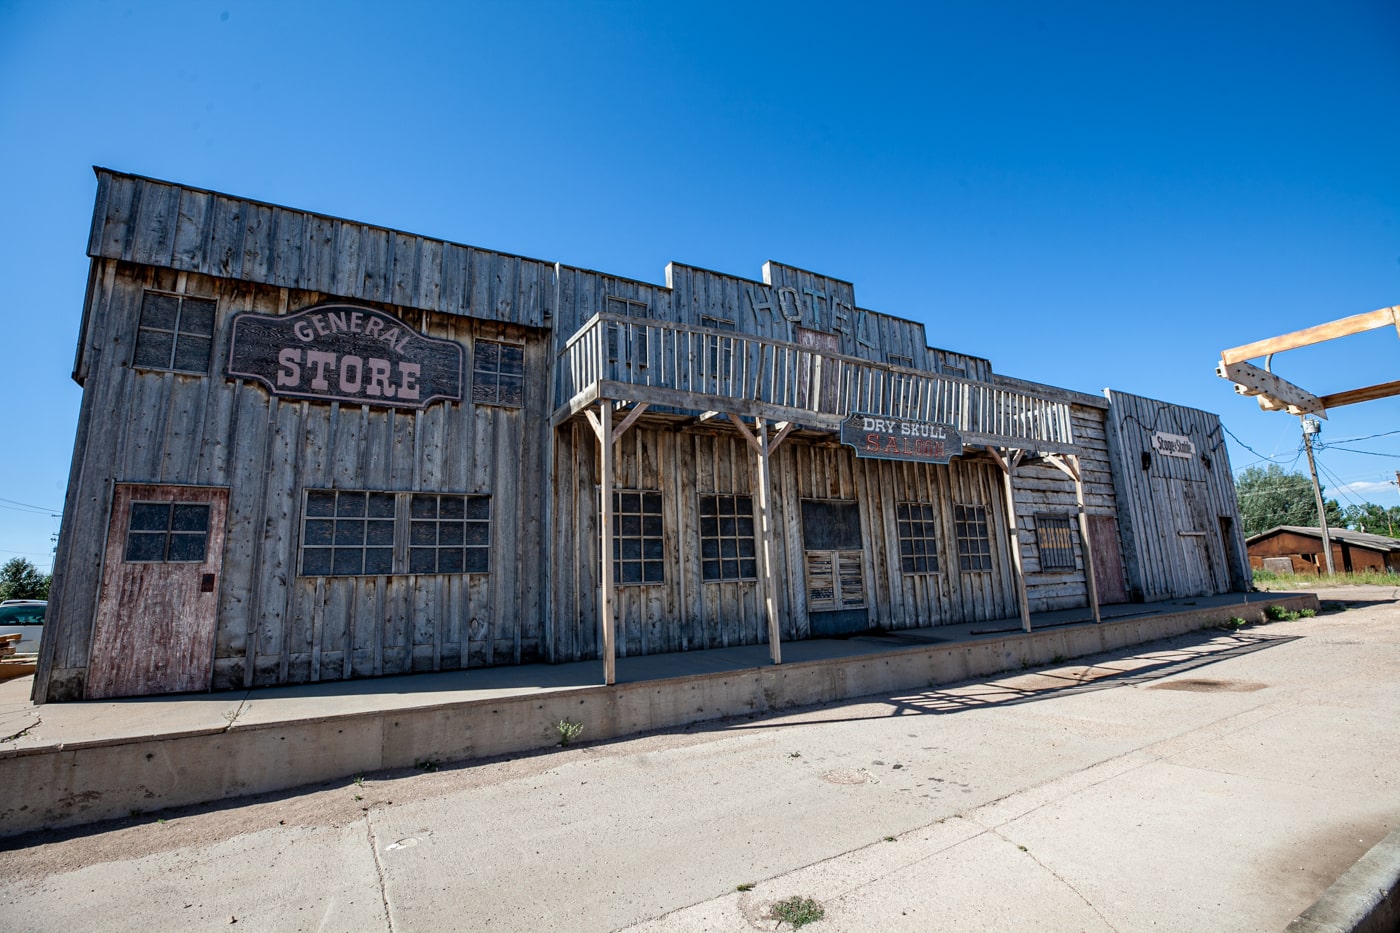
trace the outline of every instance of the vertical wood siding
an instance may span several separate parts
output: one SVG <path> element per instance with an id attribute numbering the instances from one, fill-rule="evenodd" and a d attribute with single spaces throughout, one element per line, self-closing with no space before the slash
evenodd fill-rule
<path id="1" fill-rule="evenodd" d="M 1225 592 L 1248 581 L 1247 557 L 1238 519 L 1238 505 L 1222 427 L 1217 415 L 1113 390 L 1106 425 L 1124 541 L 1125 568 L 1133 597 L 1149 601 Z M 1152 435 L 1157 432 L 1187 436 L 1195 446 L 1195 455 L 1188 458 L 1163 456 L 1152 450 Z M 1226 537 L 1221 528 L 1220 518 L 1231 519 L 1232 533 Z"/>
<path id="2" fill-rule="evenodd" d="M 87 252 L 91 257 L 114 259 L 223 278 L 451 314 L 469 313 L 476 318 L 535 327 L 547 326 L 553 289 L 553 264 L 475 248 L 125 174 L 98 169 L 98 196 Z"/>
<path id="3" fill-rule="evenodd" d="M 513 325 L 388 306 L 382 307 L 422 333 L 463 343 L 469 372 L 475 339 L 506 339 L 526 344 L 526 397 L 523 409 L 459 403 L 416 411 L 277 399 L 256 384 L 224 377 L 230 316 L 240 310 L 282 315 L 325 300 L 321 292 L 282 289 L 109 260 L 102 263 L 101 285 L 84 343 L 90 369 L 56 567 L 62 584 L 54 599 L 53 654 L 45 657 L 59 695 L 80 693 L 98 590 L 112 480 L 230 487 L 228 531 L 220 589 L 212 684 L 217 688 L 324 680 L 537 660 L 543 655 L 544 582 L 532 571 L 546 560 L 544 513 L 550 351 L 543 335 Z M 492 554 L 489 574 L 305 577 L 296 575 L 303 488 L 327 488 L 482 493 L 492 495 Z M 210 377 L 136 369 L 129 364 L 145 288 L 215 298 L 218 308 Z"/>
<path id="4" fill-rule="evenodd" d="M 1011 617 L 1016 611 L 999 474 L 990 462 L 958 459 L 947 466 L 857 459 L 847 447 L 789 439 L 774 453 L 773 469 L 778 611 L 784 640 L 806 638 L 809 630 L 801 508 L 802 499 L 852 500 L 860 504 L 867 605 L 871 624 L 898 629 Z M 707 494 L 754 495 L 755 461 L 750 447 L 731 431 L 698 429 L 684 430 L 637 426 L 618 442 L 615 488 L 659 490 L 663 493 L 666 575 L 664 584 L 617 586 L 617 641 L 619 656 L 765 643 L 767 634 L 756 582 L 704 582 L 701 577 L 698 497 Z M 554 468 L 561 495 L 554 523 L 553 600 L 556 624 L 553 653 L 556 660 L 583 660 L 600 656 L 596 574 L 601 562 L 597 535 L 598 451 L 595 434 L 581 422 L 568 422 L 557 431 Z M 938 517 L 939 574 L 903 574 L 895 510 L 900 501 L 932 504 Z M 985 506 L 994 549 L 991 571 L 966 573 L 959 570 L 952 506 L 957 503 Z"/>

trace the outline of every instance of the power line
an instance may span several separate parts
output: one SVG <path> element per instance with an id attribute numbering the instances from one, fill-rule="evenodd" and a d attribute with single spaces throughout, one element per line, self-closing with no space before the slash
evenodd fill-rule
<path id="1" fill-rule="evenodd" d="M 1273 462 L 1281 462 L 1282 458 L 1263 455 L 1253 448 L 1246 444 L 1226 426 L 1221 421 L 1221 427 L 1237 444 L 1256 456 L 1261 460 Z M 1297 461 L 1297 456 L 1295 455 L 1293 463 Z"/>

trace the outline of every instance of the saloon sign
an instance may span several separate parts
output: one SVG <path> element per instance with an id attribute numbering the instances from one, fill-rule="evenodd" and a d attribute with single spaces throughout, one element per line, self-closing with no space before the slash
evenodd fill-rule
<path id="1" fill-rule="evenodd" d="M 255 379 L 275 395 L 312 400 L 420 409 L 438 400 L 461 400 L 463 380 L 463 348 L 457 343 L 425 337 L 387 313 L 353 305 L 326 304 L 284 317 L 243 312 L 233 318 L 227 376 Z"/>
<path id="2" fill-rule="evenodd" d="M 908 420 L 854 412 L 841 426 L 841 442 L 855 448 L 857 457 L 866 458 L 936 463 L 948 463 L 952 457 L 962 454 L 962 440 L 954 425 Z"/>

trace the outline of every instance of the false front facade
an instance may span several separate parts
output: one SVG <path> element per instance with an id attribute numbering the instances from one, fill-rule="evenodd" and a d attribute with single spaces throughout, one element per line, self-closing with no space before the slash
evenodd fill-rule
<path id="1" fill-rule="evenodd" d="M 60 700 L 236 688 L 512 664 L 600 659 L 610 681 L 613 657 L 767 642 L 775 661 L 789 639 L 1020 617 L 1042 610 L 1225 592 L 1249 579 L 1221 430 L 1214 415 L 1124 394 L 1093 396 L 996 375 L 989 361 L 927 346 L 922 324 L 859 307 L 851 283 L 771 262 L 752 280 L 672 263 L 663 286 L 485 250 L 100 169 L 76 376 L 84 392 L 35 699 Z"/>

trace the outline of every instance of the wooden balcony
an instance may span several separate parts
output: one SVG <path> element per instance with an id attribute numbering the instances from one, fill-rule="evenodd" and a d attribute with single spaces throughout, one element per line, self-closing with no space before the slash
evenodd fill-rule
<path id="1" fill-rule="evenodd" d="M 554 423 L 561 423 L 603 399 L 700 412 L 723 412 L 835 432 L 852 412 L 954 425 L 968 448 L 986 446 L 1061 453 L 1079 453 L 1073 439 L 1069 403 L 998 385 L 884 364 L 785 342 L 727 331 L 600 313 L 573 335 L 558 355 Z"/>

